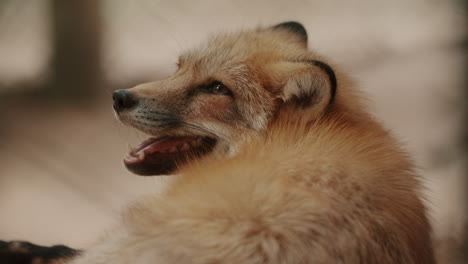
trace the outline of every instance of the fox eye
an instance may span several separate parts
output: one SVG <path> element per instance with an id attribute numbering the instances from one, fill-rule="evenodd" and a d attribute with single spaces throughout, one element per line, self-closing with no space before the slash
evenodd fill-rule
<path id="1" fill-rule="evenodd" d="M 203 92 L 216 95 L 232 95 L 232 92 L 222 83 L 218 81 L 216 81 L 207 85 L 202 88 Z"/>

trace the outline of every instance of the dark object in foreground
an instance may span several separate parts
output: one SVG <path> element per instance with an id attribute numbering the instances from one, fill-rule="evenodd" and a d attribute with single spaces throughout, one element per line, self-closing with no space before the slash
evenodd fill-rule
<path id="1" fill-rule="evenodd" d="M 0 264 L 45 264 L 60 263 L 59 260 L 67 260 L 72 258 L 80 254 L 82 250 L 76 250 L 63 245 L 57 245 L 49 247 L 41 246 L 36 245 L 28 242 L 22 241 L 16 241 L 6 242 L 0 240 Z"/>

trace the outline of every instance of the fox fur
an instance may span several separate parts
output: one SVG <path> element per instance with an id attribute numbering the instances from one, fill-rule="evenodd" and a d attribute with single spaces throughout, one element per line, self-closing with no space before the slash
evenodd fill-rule
<path id="1" fill-rule="evenodd" d="M 413 163 L 401 146 L 384 127 L 369 114 L 360 94 L 348 77 L 330 63 L 307 49 L 307 34 L 299 24 L 291 22 L 272 27 L 220 35 L 213 38 L 205 45 L 182 56 L 179 70 L 167 80 L 141 85 L 130 90 L 142 98 L 158 98 L 180 108 L 182 88 L 200 84 L 209 79 L 219 79 L 234 91 L 235 99 L 204 96 L 196 105 L 185 106 L 185 118 L 198 121 L 206 129 L 225 136 L 211 155 L 192 160 L 178 167 L 176 178 L 162 195 L 143 198 L 124 212 L 121 221 L 83 255 L 73 260 L 72 264 L 137 263 L 141 264 L 210 263 L 380 263 L 434 264 L 431 237 L 431 229 L 423 202 L 421 180 L 414 170 Z M 129 115 L 120 117 L 123 122 L 153 135 L 159 133 L 157 129 L 138 121 L 136 117 Z M 336 94 L 332 93 L 333 80 L 323 67 L 306 63 L 310 61 L 320 61 L 331 67 L 336 78 Z"/>

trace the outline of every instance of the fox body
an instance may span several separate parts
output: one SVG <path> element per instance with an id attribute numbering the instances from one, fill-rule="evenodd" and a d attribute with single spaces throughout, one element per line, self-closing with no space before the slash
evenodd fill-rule
<path id="1" fill-rule="evenodd" d="M 203 46 L 181 56 L 178 69 L 174 75 L 165 80 L 140 85 L 114 94 L 114 106 L 119 120 L 153 136 L 125 156 L 125 163 L 130 170 L 142 175 L 180 174 L 162 195 L 143 198 L 126 211 L 121 222 L 82 256 L 72 260 L 72 264 L 178 263 L 434 263 L 431 241 L 431 232 L 421 194 L 421 185 L 411 162 L 398 143 L 367 111 L 352 83 L 345 76 L 314 53 L 307 50 L 307 35 L 303 26 L 295 22 L 287 22 L 272 27 L 215 36 Z"/>

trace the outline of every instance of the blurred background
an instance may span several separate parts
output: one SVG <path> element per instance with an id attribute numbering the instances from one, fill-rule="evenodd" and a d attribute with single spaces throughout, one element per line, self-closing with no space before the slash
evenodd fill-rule
<path id="1" fill-rule="evenodd" d="M 467 83 L 467 2 L 459 0 L 330 1 L 298 0 L 281 1 L 149 0 L 0 0 L 0 240 L 20 239 L 46 245 L 61 243 L 74 247 L 85 247 L 100 235 L 107 226 L 113 222 L 120 211 L 141 194 L 158 193 L 168 177 L 140 177 L 133 175 L 124 168 L 122 159 L 127 150 L 127 143 L 133 145 L 146 137 L 118 123 L 113 116 L 111 105 L 111 92 L 116 89 L 130 87 L 139 83 L 166 77 L 174 71 L 178 54 L 199 43 L 211 33 L 271 25 L 289 20 L 302 22 L 309 34 L 309 47 L 326 56 L 350 73 L 369 96 L 374 114 L 404 142 L 414 157 L 424 178 L 434 226 L 438 258 L 448 263 L 462 263 L 465 230 L 467 215 L 468 88 Z"/>

